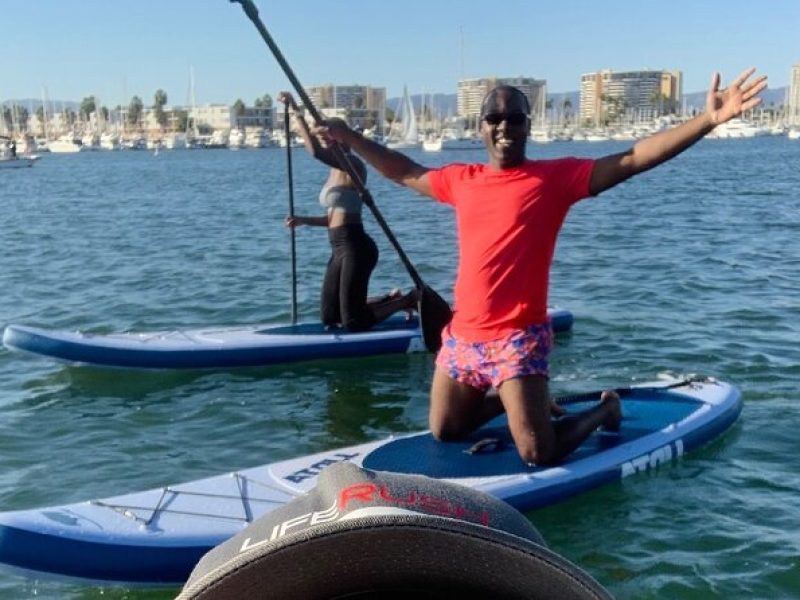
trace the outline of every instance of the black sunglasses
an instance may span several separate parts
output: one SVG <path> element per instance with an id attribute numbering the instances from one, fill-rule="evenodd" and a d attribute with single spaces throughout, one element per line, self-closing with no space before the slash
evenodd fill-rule
<path id="1" fill-rule="evenodd" d="M 513 113 L 492 113 L 486 114 L 483 118 L 487 123 L 494 126 L 498 125 L 505 120 L 508 126 L 519 126 L 524 124 L 527 119 L 527 115 L 520 112 Z"/>

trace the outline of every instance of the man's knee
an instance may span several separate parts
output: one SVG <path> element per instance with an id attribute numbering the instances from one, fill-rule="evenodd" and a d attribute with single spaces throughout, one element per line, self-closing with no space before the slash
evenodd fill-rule
<path id="1" fill-rule="evenodd" d="M 429 420 L 429 426 L 431 433 L 436 440 L 442 442 L 448 442 L 457 441 L 463 438 L 466 433 L 461 425 L 454 418 L 434 418 L 432 415 Z"/>

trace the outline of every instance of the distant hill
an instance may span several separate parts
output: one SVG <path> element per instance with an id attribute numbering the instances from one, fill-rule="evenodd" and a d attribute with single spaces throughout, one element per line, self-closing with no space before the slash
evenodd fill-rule
<path id="1" fill-rule="evenodd" d="M 761 93 L 763 107 L 778 106 L 783 105 L 786 100 L 788 88 L 789 87 L 785 86 L 780 88 L 768 89 Z M 704 109 L 705 105 L 706 91 L 697 92 L 684 94 L 687 112 L 691 112 L 693 109 L 698 110 Z"/>

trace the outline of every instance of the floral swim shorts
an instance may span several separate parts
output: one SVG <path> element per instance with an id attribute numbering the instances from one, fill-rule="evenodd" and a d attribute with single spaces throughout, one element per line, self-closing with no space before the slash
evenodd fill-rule
<path id="1" fill-rule="evenodd" d="M 503 382 L 509 379 L 531 375 L 548 375 L 548 356 L 553 344 L 553 335 L 551 322 L 541 324 L 533 325 L 520 330 L 516 330 L 501 338 L 485 342 L 467 343 L 454 337 L 448 324 L 442 334 L 442 346 L 436 358 L 436 365 L 447 373 L 450 378 L 485 392 L 491 387 L 497 388 Z"/>

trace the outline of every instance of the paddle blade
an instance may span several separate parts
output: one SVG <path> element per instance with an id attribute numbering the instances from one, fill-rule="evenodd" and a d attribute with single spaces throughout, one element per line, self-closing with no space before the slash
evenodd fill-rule
<path id="1" fill-rule="evenodd" d="M 429 351 L 436 353 L 441 346 L 441 333 L 443 329 L 450 321 L 452 316 L 452 312 L 448 303 L 432 289 L 425 284 L 419 291 L 419 312 L 424 344 Z"/>

